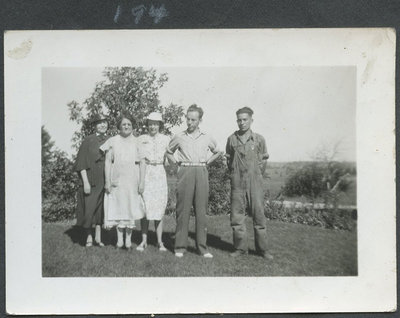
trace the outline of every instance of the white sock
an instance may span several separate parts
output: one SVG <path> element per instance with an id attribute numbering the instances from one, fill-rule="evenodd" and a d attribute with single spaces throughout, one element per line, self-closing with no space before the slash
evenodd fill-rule
<path id="1" fill-rule="evenodd" d="M 131 247 L 132 243 L 131 241 L 132 229 L 130 228 L 126 228 L 125 246 L 127 247 Z"/>
<path id="2" fill-rule="evenodd" d="M 117 235 L 118 239 L 117 246 L 123 246 L 123 228 L 117 227 Z"/>
<path id="3" fill-rule="evenodd" d="M 98 225 L 96 225 L 95 232 L 95 240 L 98 244 L 99 243 L 101 242 L 101 227 Z"/>

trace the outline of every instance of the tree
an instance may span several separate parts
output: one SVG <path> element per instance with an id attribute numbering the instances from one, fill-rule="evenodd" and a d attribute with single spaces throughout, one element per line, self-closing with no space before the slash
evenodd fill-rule
<path id="1" fill-rule="evenodd" d="M 286 181 L 283 191 L 287 196 L 305 196 L 310 198 L 313 202 L 318 197 L 323 197 L 326 204 L 331 204 L 335 207 L 337 204 L 339 192 L 344 192 L 348 189 L 351 182 L 350 175 L 356 173 L 354 167 L 344 162 L 340 162 L 336 160 L 337 156 L 340 151 L 340 140 L 330 145 L 324 144 L 320 145 L 312 156 L 314 161 L 303 164 L 299 169 L 292 172 Z"/>
<path id="2" fill-rule="evenodd" d="M 51 155 L 52 149 L 54 145 L 54 141 L 52 141 L 50 135 L 43 125 L 42 124 L 41 130 L 41 134 L 42 154 L 42 165 L 47 164 L 51 158 Z"/>
<path id="3" fill-rule="evenodd" d="M 292 172 L 289 176 L 285 183 L 283 190 L 284 194 L 290 196 L 305 196 L 309 198 L 313 201 L 325 190 L 324 179 L 324 170 L 318 163 L 314 162 L 309 162 L 311 163 L 306 163 L 300 168 Z"/>
<path id="4" fill-rule="evenodd" d="M 69 219 L 73 219 L 75 215 L 76 198 L 76 194 L 78 186 L 78 179 L 76 174 L 73 169 L 73 163 L 64 152 L 57 149 L 53 152 L 51 160 L 42 167 L 42 217 L 44 221 L 49 221 L 49 222 Z"/>
<path id="5" fill-rule="evenodd" d="M 339 192 L 345 192 L 349 188 L 350 182 L 349 178 L 351 170 L 345 163 L 337 161 L 337 157 L 341 151 L 341 139 L 334 142 L 321 144 L 317 149 L 314 155 L 314 160 L 318 161 L 323 173 L 323 180 L 324 186 L 323 193 L 325 204 L 333 204 L 336 208 Z"/>
<path id="6" fill-rule="evenodd" d="M 114 136 L 117 132 L 116 124 L 118 117 L 122 114 L 128 114 L 132 116 L 134 120 L 135 135 L 141 134 L 145 132 L 145 119 L 148 114 L 154 111 L 158 111 L 162 113 L 165 121 L 164 128 L 164 133 L 171 134 L 170 128 L 182 124 L 183 107 L 173 104 L 166 106 L 161 105 L 158 92 L 168 80 L 167 73 L 159 74 L 153 69 L 146 70 L 141 67 L 107 67 L 103 72 L 105 79 L 96 84 L 94 90 L 88 98 L 80 106 L 76 101 L 72 101 L 68 104 L 71 120 L 81 124 L 81 129 L 75 133 L 72 140 L 73 146 L 77 149 L 81 143 L 82 139 L 93 131 L 89 121 L 95 113 L 101 113 L 108 117 L 109 123 L 110 134 Z"/>
<path id="7" fill-rule="evenodd" d="M 42 144 L 42 217 L 44 221 L 56 221 L 73 218 L 76 203 L 75 196 L 77 188 L 77 178 L 76 174 L 73 170 L 73 163 L 68 157 L 66 153 L 54 148 L 54 143 L 46 130 L 42 125 L 42 136 L 41 140 Z"/>

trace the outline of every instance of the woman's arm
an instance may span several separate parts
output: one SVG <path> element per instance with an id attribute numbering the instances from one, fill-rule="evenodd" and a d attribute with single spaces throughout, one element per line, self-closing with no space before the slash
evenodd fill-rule
<path id="1" fill-rule="evenodd" d="M 163 162 L 164 166 L 169 166 L 169 162 L 170 163 L 167 156 L 167 155 L 166 151 L 163 156 Z"/>
<path id="2" fill-rule="evenodd" d="M 139 163 L 139 188 L 138 190 L 139 194 L 143 194 L 145 186 L 145 181 L 146 167 L 146 163 L 144 157 Z"/>
<path id="3" fill-rule="evenodd" d="M 84 190 L 84 193 L 87 195 L 89 195 L 91 191 L 91 186 L 88 179 L 87 174 L 87 173 L 86 169 L 80 171 L 80 174 L 82 178 Z"/>
<path id="4" fill-rule="evenodd" d="M 110 150 L 106 152 L 105 165 L 105 189 L 106 193 L 110 193 L 111 189 L 111 173 L 112 155 L 112 151 L 110 148 Z"/>

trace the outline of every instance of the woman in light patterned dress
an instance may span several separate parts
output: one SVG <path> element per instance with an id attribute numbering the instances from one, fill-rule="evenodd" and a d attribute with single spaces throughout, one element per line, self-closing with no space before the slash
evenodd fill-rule
<path id="1" fill-rule="evenodd" d="M 143 201 L 140 194 L 143 193 L 144 185 L 145 164 L 144 159 L 140 160 L 139 151 L 138 138 L 132 135 L 132 119 L 127 116 L 122 116 L 118 121 L 118 125 L 119 134 L 109 139 L 99 148 L 106 153 L 105 168 L 105 185 L 104 212 L 104 224 L 105 228 L 116 227 L 118 240 L 117 244 L 117 248 L 121 248 L 125 245 L 128 250 L 132 245 L 131 238 L 132 230 L 135 226 L 135 220 L 143 219 L 144 213 Z M 124 231 L 125 233 L 125 244 L 124 243 Z"/>
<path id="2" fill-rule="evenodd" d="M 160 251 L 166 251 L 162 240 L 163 224 L 163 217 L 165 213 L 168 197 L 168 190 L 166 172 L 164 166 L 166 159 L 165 154 L 170 138 L 160 133 L 160 129 L 163 124 L 162 115 L 154 111 L 147 117 L 148 135 L 139 136 L 141 156 L 145 159 L 146 164 L 145 175 L 145 180 L 143 196 L 145 207 L 145 218 L 141 219 L 142 241 L 136 250 L 143 251 L 147 246 L 147 234 L 150 220 L 154 220 L 158 243 L 158 247 Z"/>

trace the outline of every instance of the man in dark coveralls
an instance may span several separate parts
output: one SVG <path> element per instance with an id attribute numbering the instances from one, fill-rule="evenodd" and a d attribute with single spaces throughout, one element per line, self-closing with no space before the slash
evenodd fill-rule
<path id="1" fill-rule="evenodd" d="M 105 157 L 99 148 L 107 139 L 106 133 L 108 128 L 106 117 L 96 114 L 92 119 L 91 123 L 94 127 L 95 132 L 84 139 L 79 149 L 75 164 L 74 169 L 79 175 L 81 182 L 78 190 L 76 211 L 77 217 L 77 225 L 81 226 L 85 229 L 86 239 L 86 246 L 89 247 L 95 244 L 99 246 L 104 246 L 101 240 L 101 225 L 103 221 L 103 210 L 104 190 L 105 178 L 104 173 Z M 95 240 L 93 243 L 92 231 L 92 227 L 95 227 Z"/>
<path id="2" fill-rule="evenodd" d="M 253 132 L 251 128 L 253 112 L 251 108 L 247 107 L 243 107 L 236 112 L 238 128 L 240 129 L 227 138 L 226 153 L 228 167 L 231 174 L 231 224 L 233 231 L 233 239 L 235 251 L 230 255 L 234 257 L 248 253 L 248 248 L 245 219 L 246 219 L 246 209 L 253 219 L 256 252 L 266 259 L 272 260 L 274 258 L 267 251 L 266 228 L 266 219 L 264 213 L 264 199 L 263 176 L 265 171 L 267 159 L 269 158 L 267 151 L 265 140 L 262 136 Z"/>

